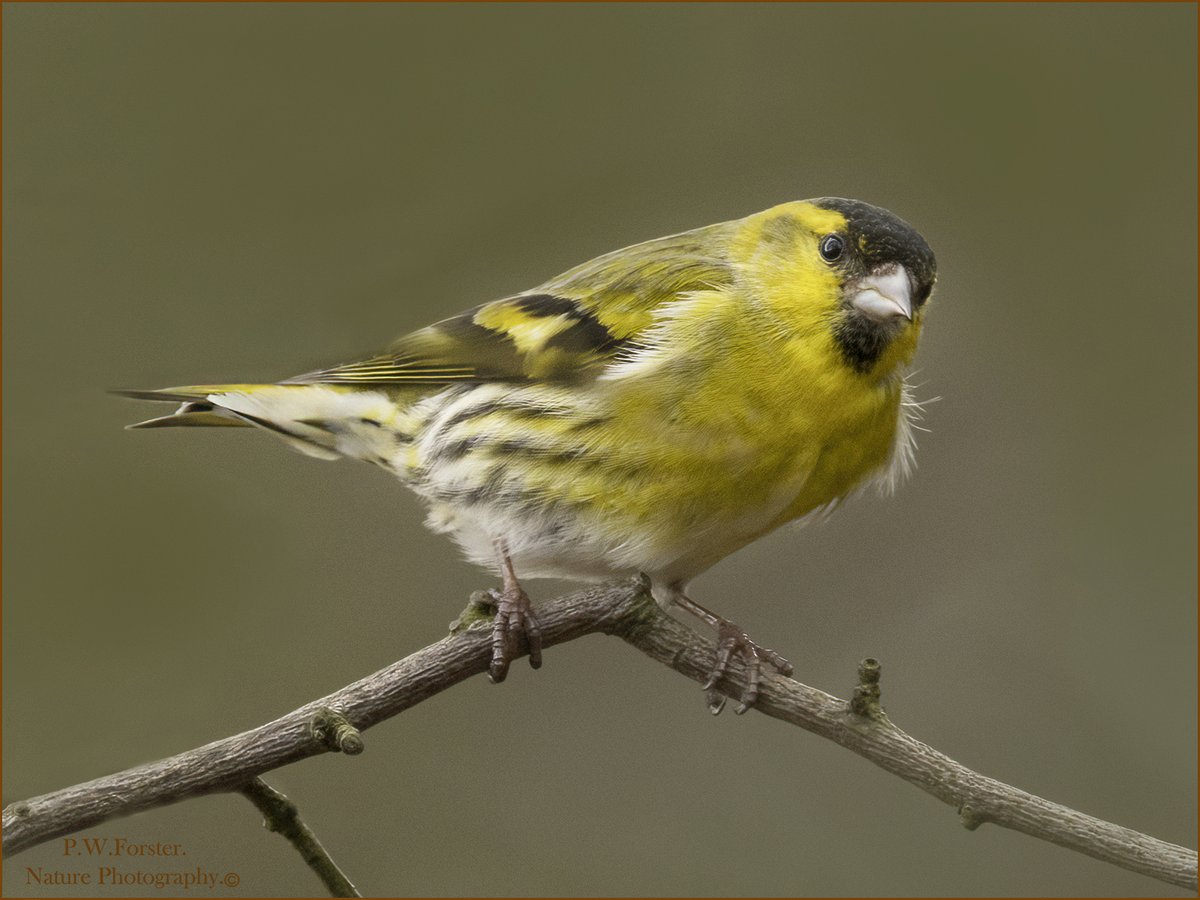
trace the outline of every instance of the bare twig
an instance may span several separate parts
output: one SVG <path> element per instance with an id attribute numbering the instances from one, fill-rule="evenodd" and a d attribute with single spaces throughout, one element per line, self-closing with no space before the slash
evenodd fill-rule
<path id="1" fill-rule="evenodd" d="M 361 897 L 361 895 L 332 859 L 311 830 L 303 821 L 295 804 L 260 778 L 256 777 L 243 786 L 240 792 L 255 805 L 264 816 L 264 825 L 270 830 L 279 834 L 288 840 L 300 854 L 305 863 L 318 875 L 332 897 L 345 898 Z"/>
<path id="2" fill-rule="evenodd" d="M 265 725 L 182 754 L 14 804 L 2 811 L 5 856 L 115 817 L 209 793 L 240 790 L 248 780 L 273 769 L 328 750 L 327 740 L 314 733 L 313 720 L 336 710 L 348 725 L 362 731 L 487 668 L 491 657 L 491 628 L 466 616 L 459 631 L 366 678 Z M 877 670 L 868 664 L 860 674 L 862 716 L 847 702 L 778 674 L 764 672 L 756 710 L 833 740 L 954 807 L 967 828 L 989 823 L 1011 828 L 1171 884 L 1195 890 L 1197 885 L 1197 853 L 1083 814 L 976 773 L 913 738 L 892 724 L 877 705 Z M 545 648 L 595 632 L 615 635 L 700 684 L 706 680 L 712 663 L 712 643 L 657 609 L 641 580 L 597 587 L 540 604 L 537 610 Z M 739 696 L 744 667 L 735 661 L 716 688 L 730 696 Z"/>

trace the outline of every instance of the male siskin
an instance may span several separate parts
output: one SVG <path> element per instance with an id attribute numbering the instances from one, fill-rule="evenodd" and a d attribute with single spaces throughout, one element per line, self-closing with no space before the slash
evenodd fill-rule
<path id="1" fill-rule="evenodd" d="M 431 529 L 451 534 L 469 559 L 499 571 L 504 589 L 494 593 L 492 680 L 502 681 L 523 634 L 535 669 L 541 662 L 540 633 L 520 576 L 596 580 L 645 573 L 661 606 L 678 605 L 710 624 L 719 633 L 716 660 L 706 689 L 712 690 L 736 652 L 748 667 L 739 713 L 756 702 L 762 660 L 790 675 L 790 663 L 687 596 L 688 583 L 719 560 L 783 524 L 825 510 L 865 483 L 891 488 L 912 463 L 912 406 L 903 375 L 915 352 L 936 270 L 933 252 L 914 228 L 884 209 L 854 200 L 823 198 L 783 204 L 747 217 L 649 241 L 600 256 L 525 292 L 485 304 L 401 338 L 380 355 L 268 384 L 215 384 L 121 393 L 138 398 L 181 402 L 175 413 L 130 427 L 237 426 L 265 429 L 311 457 L 361 459 L 395 474 L 427 501 Z"/>

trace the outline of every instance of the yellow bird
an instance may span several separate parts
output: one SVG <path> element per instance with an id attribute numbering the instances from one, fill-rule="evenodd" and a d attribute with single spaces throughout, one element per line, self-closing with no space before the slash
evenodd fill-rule
<path id="1" fill-rule="evenodd" d="M 823 198 L 783 204 L 747 217 L 649 241 L 602 255 L 524 293 L 487 303 L 401 338 L 380 355 L 268 384 L 209 384 L 120 394 L 182 403 L 173 414 L 130 427 L 233 425 L 263 428 L 312 457 L 361 459 L 390 471 L 426 500 L 430 528 L 452 535 L 470 560 L 499 571 L 490 676 L 501 682 L 523 634 L 534 668 L 540 665 L 540 633 L 520 576 L 597 580 L 645 573 L 661 606 L 679 605 L 715 628 L 719 637 L 709 694 L 735 652 L 744 657 L 749 673 L 738 712 L 754 705 L 762 660 L 788 675 L 791 664 L 686 596 L 688 582 L 724 557 L 787 522 L 822 511 L 867 482 L 890 488 L 912 465 L 913 406 L 905 381 L 935 279 L 935 257 L 922 236 L 892 212 L 855 200 Z"/>

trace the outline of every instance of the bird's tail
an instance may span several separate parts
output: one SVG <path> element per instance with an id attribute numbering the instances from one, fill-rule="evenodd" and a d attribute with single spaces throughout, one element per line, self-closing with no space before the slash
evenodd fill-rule
<path id="1" fill-rule="evenodd" d="M 320 459 L 334 459 L 344 456 L 367 459 L 379 463 L 385 462 L 383 450 L 394 451 L 396 432 L 401 430 L 402 411 L 393 399 L 380 392 L 355 390 L 335 385 L 221 384 L 173 387 L 157 390 L 116 390 L 111 393 L 134 399 L 180 403 L 173 413 L 132 424 L 129 429 L 176 427 L 257 427 L 274 433 L 295 449 Z"/>
<path id="2" fill-rule="evenodd" d="M 176 387 L 157 390 L 130 390 L 120 389 L 109 391 L 114 395 L 141 400 L 176 402 L 182 404 L 176 411 L 168 415 L 153 418 L 126 426 L 130 430 L 136 429 L 184 426 L 216 426 L 251 427 L 250 423 L 239 419 L 229 413 L 216 411 L 215 405 L 207 400 L 210 394 L 227 392 L 238 389 L 254 389 L 257 385 L 201 385 Z"/>

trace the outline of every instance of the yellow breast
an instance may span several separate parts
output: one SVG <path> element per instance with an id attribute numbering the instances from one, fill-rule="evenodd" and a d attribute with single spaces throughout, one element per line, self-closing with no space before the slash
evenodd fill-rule
<path id="1" fill-rule="evenodd" d="M 738 322 L 708 329 L 702 366 L 695 356 L 673 352 L 643 362 L 647 369 L 612 386 L 611 423 L 593 449 L 593 459 L 605 460 L 571 482 L 569 493 L 595 510 L 597 526 L 636 544 L 642 556 L 663 568 L 676 567 L 692 575 L 770 530 L 844 496 L 887 464 L 892 454 L 900 409 L 901 385 L 897 378 L 876 379 L 857 373 L 838 360 L 836 346 L 811 334 L 782 342 L 767 340 L 754 316 L 743 314 Z M 696 297 L 693 304 L 713 303 L 709 316 L 690 309 L 687 320 L 719 324 L 722 298 Z"/>

